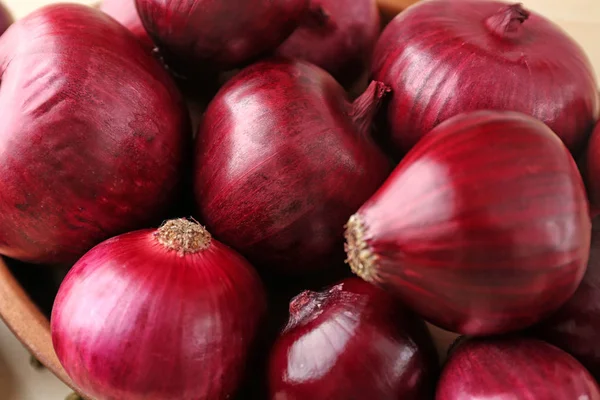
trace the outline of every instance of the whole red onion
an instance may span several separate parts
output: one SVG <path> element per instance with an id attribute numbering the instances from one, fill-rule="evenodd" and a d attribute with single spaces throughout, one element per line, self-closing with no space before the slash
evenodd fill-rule
<path id="1" fill-rule="evenodd" d="M 182 65 L 205 65 L 220 69 L 229 69 L 246 63 L 261 55 L 273 50 L 284 41 L 307 15 L 309 0 L 231 0 L 225 1 L 203 0 L 183 0 L 179 1 L 161 0 L 136 0 L 138 10 L 145 27 L 167 58 L 176 58 Z"/>
<path id="2" fill-rule="evenodd" d="M 375 0 L 311 0 L 311 7 L 315 10 L 322 10 L 321 18 L 306 22 L 296 29 L 292 35 L 279 47 L 278 53 L 284 56 L 306 60 L 323 68 L 329 72 L 344 85 L 350 85 L 355 82 L 365 73 L 368 68 L 380 30 L 381 24 L 379 11 Z"/>
<path id="3" fill-rule="evenodd" d="M 252 347 L 266 306 L 265 294 L 259 279 L 251 265 L 237 253 L 213 239 L 203 227 L 193 222 L 182 219 L 169 221 L 158 229 L 144 230 L 122 235 L 104 242 L 94 248 L 75 264 L 63 282 L 56 298 L 51 320 L 53 344 L 60 361 L 73 381 L 95 399 L 143 400 L 223 400 L 231 397 L 240 382 L 248 354 Z"/>
<path id="4" fill-rule="evenodd" d="M 398 152 L 403 153 L 413 147 L 418 140 L 441 122 L 460 113 L 483 109 L 517 111 L 534 116 L 547 124 L 564 142 L 571 151 L 578 152 L 585 143 L 598 116 L 599 102 L 595 75 L 588 59 L 578 44 L 553 23 L 538 14 L 524 10 L 521 5 L 494 1 L 466 0 L 433 0 L 419 3 L 403 12 L 388 25 L 377 43 L 372 68 L 373 77 L 391 86 L 393 93 L 388 109 L 387 118 L 391 131 L 391 140 Z"/>
<path id="5" fill-rule="evenodd" d="M 100 5 L 100 9 L 115 19 L 132 32 L 136 37 L 148 51 L 152 51 L 155 47 L 153 42 L 143 25 L 136 8 L 135 0 L 103 0 Z"/>
<path id="6" fill-rule="evenodd" d="M 290 302 L 290 321 L 271 351 L 269 379 L 270 398 L 274 400 L 333 399 L 421 400 L 432 397 L 438 365 L 433 344 L 424 323 L 406 309 L 400 306 L 389 294 L 361 280 L 350 278 L 322 292 L 304 292 Z"/>
<path id="7" fill-rule="evenodd" d="M 555 347 L 542 341 L 520 338 L 509 339 L 482 339 L 463 342 L 453 352 L 444 368 L 436 392 L 436 400 L 492 399 L 497 400 L 519 399 L 528 400 L 540 399 L 549 400 L 600 400 L 600 390 L 597 384 L 587 370 L 571 356 Z"/>
<path id="8" fill-rule="evenodd" d="M 0 4 L 0 35 L 2 35 L 11 24 L 12 24 L 13 20 L 12 16 L 6 7 L 1 3 Z"/>
<path id="9" fill-rule="evenodd" d="M 249 258 L 256 265 L 272 267 L 279 272 L 298 273 L 323 270 L 342 263 L 343 222 L 384 182 L 390 168 L 388 160 L 369 137 L 372 118 L 387 88 L 375 82 L 353 105 L 349 103 L 341 86 L 327 73 L 314 65 L 299 61 L 271 60 L 255 64 L 239 73 L 226 84 L 209 105 L 199 132 L 196 149 L 195 186 L 197 210 L 214 234 Z"/>
<path id="10" fill-rule="evenodd" d="M 564 145 L 546 125 L 526 115 L 510 112 L 479 111 L 458 116 L 439 126 L 421 140 L 403 160 L 384 184 L 349 220 L 346 233 L 348 261 L 355 273 L 367 280 L 394 291 L 410 306 L 431 322 L 448 330 L 471 335 L 497 334 L 524 328 L 537 322 L 566 302 L 575 291 L 584 274 L 589 252 L 591 224 L 585 190 L 575 162 Z"/>
<path id="11" fill-rule="evenodd" d="M 161 219 L 177 193 L 189 132 L 189 119 L 182 99 L 168 75 L 156 60 L 142 48 L 125 28 L 100 11 L 87 6 L 63 4 L 44 7 L 14 24 L 0 39 L 0 108 L 2 123 L 0 140 L 0 253 L 21 260 L 42 263 L 72 262 L 94 245 L 110 236 L 153 223 L 155 219 Z"/>
<path id="12" fill-rule="evenodd" d="M 537 326 L 534 331 L 537 336 L 553 344 L 566 351 L 578 359 L 598 380 L 600 377 L 600 326 L 600 221 L 596 220 L 593 227 L 590 256 L 585 276 L 579 287 L 572 298 L 554 314 Z"/>

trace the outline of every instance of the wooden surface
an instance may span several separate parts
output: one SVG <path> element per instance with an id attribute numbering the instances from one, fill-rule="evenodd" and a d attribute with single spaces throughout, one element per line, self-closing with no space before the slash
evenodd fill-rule
<path id="1" fill-rule="evenodd" d="M 4 264 L 0 260 L 0 313 L 12 330 L 40 360 L 63 380 L 69 382 L 52 349 L 48 322 L 29 300 L 27 296 L 12 277 Z M 587 52 L 598 73 L 600 69 L 600 44 L 598 40 L 600 36 L 600 0 L 523 0 L 524 5 L 529 8 L 545 15 L 556 22 L 575 38 Z M 21 17 L 42 5 L 58 1 L 34 0 L 4 0 L 17 18 Z M 415 0 L 379 0 L 383 9 L 389 14 L 397 6 L 399 10 Z M 454 338 L 438 331 L 438 336 L 445 345 Z M 54 400 L 55 396 L 45 392 L 34 399 L 47 400 Z M 11 399 L 25 400 L 25 397 L 2 397 L 3 388 L 0 388 L 0 400 Z M 96 0 L 69 0 L 76 3 L 91 4 Z"/>

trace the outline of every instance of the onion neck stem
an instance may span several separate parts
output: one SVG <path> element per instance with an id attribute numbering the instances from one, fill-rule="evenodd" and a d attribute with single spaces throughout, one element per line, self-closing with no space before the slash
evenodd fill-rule
<path id="1" fill-rule="evenodd" d="M 212 239 L 211 235 L 204 227 L 194 220 L 192 221 L 181 218 L 167 221 L 158 229 L 154 235 L 157 241 L 168 249 L 175 251 L 181 256 L 205 250 L 210 246 Z"/>
<path id="2" fill-rule="evenodd" d="M 503 8 L 496 13 L 485 20 L 485 24 L 489 31 L 496 36 L 502 39 L 510 39 L 512 40 L 520 38 L 523 34 L 523 23 L 530 17 L 530 12 L 523 8 L 522 4 L 513 4 Z"/>
<path id="3" fill-rule="evenodd" d="M 372 81 L 366 91 L 354 101 L 350 115 L 360 134 L 364 137 L 370 137 L 373 120 L 381 104 L 387 93 L 391 92 L 391 88 L 382 82 Z"/>

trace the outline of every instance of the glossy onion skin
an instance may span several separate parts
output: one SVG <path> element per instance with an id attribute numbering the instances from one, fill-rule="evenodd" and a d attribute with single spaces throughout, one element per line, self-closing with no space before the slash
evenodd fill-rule
<path id="1" fill-rule="evenodd" d="M 166 250 L 154 237 L 155 230 L 143 230 L 119 236 L 98 245 L 77 262 L 63 282 L 56 298 L 51 320 L 53 344 L 60 361 L 74 382 L 97 400 L 224 400 L 234 393 L 245 367 L 246 358 L 254 340 L 265 309 L 265 295 L 259 278 L 245 259 L 224 245 L 213 240 L 211 247 L 199 253 L 181 256 L 176 252 Z"/>
<path id="2" fill-rule="evenodd" d="M 278 339 L 271 352 L 269 377 L 270 399 L 301 400 L 305 399 L 324 400 L 336 399 L 419 400 L 432 398 L 438 364 L 433 344 L 425 325 L 411 312 L 400 306 L 391 296 L 380 289 L 356 278 L 349 278 L 321 293 L 305 292 L 294 299 L 290 306 L 291 314 L 289 324 Z"/>
<path id="3" fill-rule="evenodd" d="M 146 29 L 161 49 L 170 56 L 174 57 L 181 63 L 192 65 L 201 65 L 225 70 L 243 65 L 266 53 L 276 49 L 296 28 L 308 9 L 308 0 L 231 0 L 225 1 L 203 0 L 136 0 L 139 13 Z"/>
<path id="4" fill-rule="evenodd" d="M 136 7 L 135 0 L 103 0 L 100 5 L 100 9 L 115 19 L 132 32 L 142 44 L 146 50 L 151 51 L 155 48 L 155 46 L 142 23 Z"/>
<path id="5" fill-rule="evenodd" d="M 189 118 L 180 95 L 168 75 L 151 55 L 147 54 L 126 29 L 103 13 L 91 7 L 64 4 L 44 7 L 15 23 L 0 39 L 0 72 L 2 88 L 0 92 L 0 146 L 3 150 L 0 162 L 0 253 L 20 260 L 39 263 L 66 263 L 74 261 L 97 243 L 111 236 L 149 225 L 162 218 L 175 197 L 183 163 L 183 155 L 189 139 Z"/>
<path id="6" fill-rule="evenodd" d="M 539 340 L 519 338 L 510 339 L 483 339 L 464 342 L 454 351 L 443 370 L 436 393 L 436 400 L 492 399 L 497 400 L 562 400 L 573 399 L 600 400 L 600 391 L 597 384 L 587 370 L 571 356 L 555 347 Z"/>
<path id="7" fill-rule="evenodd" d="M 11 24 L 12 24 L 13 20 L 12 16 L 8 10 L 3 4 L 4 3 L 0 3 L 0 35 L 2 35 Z"/>
<path id="8" fill-rule="evenodd" d="M 242 71 L 226 84 L 212 101 L 204 117 L 196 145 L 195 196 L 199 216 L 213 234 L 249 258 L 254 265 L 271 268 L 281 273 L 300 274 L 328 269 L 343 262 L 343 226 L 348 217 L 375 191 L 388 175 L 390 168 L 388 160 L 372 141 L 354 123 L 350 115 L 352 108 L 342 88 L 329 74 L 317 67 L 300 61 L 268 60 L 254 65 Z"/>
<path id="9" fill-rule="evenodd" d="M 386 27 L 376 46 L 372 68 L 373 78 L 391 86 L 393 90 L 387 115 L 392 141 L 399 153 L 404 154 L 422 137 L 437 125 L 451 117 L 464 112 L 486 109 L 516 111 L 531 115 L 545 122 L 565 143 L 574 154 L 581 150 L 598 116 L 598 98 L 596 78 L 589 60 L 579 45 L 554 24 L 540 15 L 532 13 L 522 25 L 521 38 L 501 39 L 488 30 L 484 21 L 509 3 L 473 0 L 434 0 L 417 4 L 399 15 Z"/>
<path id="10" fill-rule="evenodd" d="M 301 24 L 294 32 L 278 49 L 279 54 L 287 57 L 302 59 L 317 65 L 331 73 L 339 82 L 346 86 L 352 85 L 367 71 L 381 27 L 380 14 L 375 0 L 311 0 L 311 8 L 321 7 L 328 18 L 321 23 Z"/>
<path id="11" fill-rule="evenodd" d="M 499 334 L 527 327 L 539 321 L 565 303 L 575 291 L 584 274 L 589 253 L 591 225 L 585 190 L 576 165 L 567 149 L 547 126 L 526 115 L 510 112 L 479 111 L 454 117 L 436 128 L 413 148 L 378 191 L 356 214 L 363 224 L 365 243 L 375 260 L 363 277 L 395 292 L 428 321 L 450 331 L 472 335 Z"/>
<path id="12" fill-rule="evenodd" d="M 577 358 L 592 374 L 596 379 L 600 379 L 600 256 L 600 221 L 595 219 L 592 234 L 590 256 L 585 276 L 576 292 L 570 300 L 548 319 L 538 325 L 534 331 L 537 336 L 557 346 Z"/>

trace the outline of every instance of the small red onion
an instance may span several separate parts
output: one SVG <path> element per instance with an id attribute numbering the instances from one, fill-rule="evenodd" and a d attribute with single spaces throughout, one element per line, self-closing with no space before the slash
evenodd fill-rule
<path id="1" fill-rule="evenodd" d="M 600 258 L 600 221 L 596 220 L 593 227 L 590 256 L 586 273 L 579 287 L 574 295 L 569 301 L 547 320 L 544 321 L 535 328 L 536 335 L 566 351 L 578 359 L 596 378 L 600 379 Z"/>
<path id="2" fill-rule="evenodd" d="M 0 5 L 0 34 L 1 36 L 12 23 L 13 19 L 11 14 L 8 10 L 1 2 Z"/>
<path id="3" fill-rule="evenodd" d="M 251 265 L 237 253 L 213 239 L 203 227 L 193 222 L 181 219 L 167 222 L 157 230 L 144 230 L 122 235 L 104 242 L 94 248 L 75 264 L 60 287 L 52 313 L 51 323 L 53 344 L 61 363 L 74 382 L 97 400 L 223 400 L 232 396 L 240 382 L 266 306 L 265 294 L 260 281 Z"/>
<path id="4" fill-rule="evenodd" d="M 463 342 L 454 350 L 443 370 L 436 392 L 436 400 L 492 399 L 497 400 L 511 399 L 544 400 L 600 400 L 600 389 L 588 371 L 570 355 L 547 343 L 533 339 L 513 338 L 511 339 L 483 339 Z"/>
<path id="5" fill-rule="evenodd" d="M 519 111 L 542 120 L 560 137 L 574 154 L 581 150 L 597 119 L 599 102 L 595 75 L 588 58 L 578 44 L 556 25 L 538 14 L 524 10 L 521 5 L 494 1 L 464 0 L 434 0 L 419 3 L 399 15 L 385 29 L 376 47 L 372 69 L 373 77 L 391 86 L 393 90 L 387 117 L 391 132 L 391 139 L 398 152 L 403 153 L 413 147 L 418 140 L 441 122 L 460 113 L 483 109 Z"/>
<path id="6" fill-rule="evenodd" d="M 539 321 L 567 301 L 575 291 L 584 274 L 589 252 L 591 224 L 585 190 L 575 162 L 564 145 L 546 125 L 526 115 L 510 112 L 479 111 L 455 117 L 435 129 L 413 148 L 374 196 L 349 220 L 346 233 L 348 260 L 355 273 L 367 280 L 391 290 L 429 321 L 448 330 L 471 335 L 497 334 L 524 328 Z"/>
<path id="7" fill-rule="evenodd" d="M 148 51 L 152 51 L 155 47 L 153 42 L 143 25 L 136 8 L 135 0 L 103 0 L 100 5 L 100 9 L 115 19 L 132 32 L 136 37 Z"/>
<path id="8" fill-rule="evenodd" d="M 367 71 L 381 27 L 380 14 L 375 0 L 311 0 L 311 8 L 322 10 L 320 19 L 305 22 L 279 47 L 278 53 L 287 57 L 303 59 L 319 66 L 325 69 L 344 85 L 349 86 L 356 82 Z"/>
<path id="9" fill-rule="evenodd" d="M 369 137 L 372 118 L 387 88 L 375 82 L 353 105 L 349 103 L 341 86 L 327 73 L 314 65 L 299 61 L 272 60 L 258 63 L 240 72 L 225 85 L 209 105 L 199 132 L 196 151 L 195 188 L 198 213 L 214 234 L 249 258 L 255 265 L 268 266 L 280 272 L 301 273 L 320 271 L 342 263 L 343 223 L 384 181 L 390 170 L 389 161 Z"/>
<path id="10" fill-rule="evenodd" d="M 231 0 L 225 1 L 203 0 L 136 0 L 138 10 L 145 27 L 167 58 L 175 57 L 179 63 L 189 66 L 204 65 L 221 69 L 228 69 L 239 66 L 275 49 L 293 32 L 308 11 L 308 0 Z"/>
<path id="11" fill-rule="evenodd" d="M 14 24 L 0 39 L 0 109 L 3 117 L 0 141 L 0 253 L 21 260 L 40 263 L 66 263 L 74 261 L 97 243 L 111 236 L 150 225 L 163 218 L 176 197 L 189 139 L 189 118 L 182 99 L 174 84 L 158 62 L 142 48 L 125 28 L 97 9 L 80 5 L 63 4 L 44 7 Z"/>
<path id="12" fill-rule="evenodd" d="M 351 278 L 322 292 L 305 292 L 293 299 L 290 305 L 290 321 L 271 351 L 269 376 L 270 400 L 336 399 L 419 400 L 432 398 L 438 365 L 433 343 L 423 322 L 410 312 L 399 305 L 389 294 L 359 279 Z"/>

